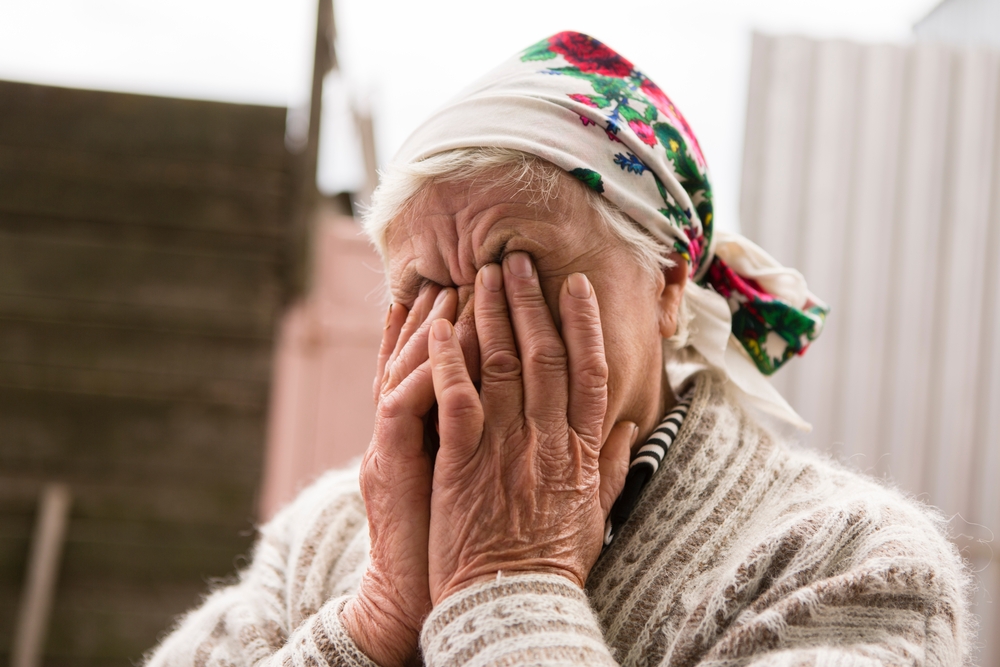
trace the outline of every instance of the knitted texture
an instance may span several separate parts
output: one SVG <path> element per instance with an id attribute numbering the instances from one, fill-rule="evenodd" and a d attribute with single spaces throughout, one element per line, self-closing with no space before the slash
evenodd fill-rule
<path id="1" fill-rule="evenodd" d="M 698 375 L 690 410 L 660 470 L 645 488 L 630 518 L 593 569 L 584 592 L 556 575 L 505 575 L 460 591 L 438 605 L 426 619 L 420 641 L 428 665 L 832 665 L 959 665 L 968 660 L 967 575 L 957 551 L 944 537 L 941 522 L 932 512 L 873 481 L 847 471 L 815 455 L 779 444 L 730 399 L 723 382 L 710 374 Z M 355 469 L 326 474 L 263 529 L 251 563 L 235 585 L 213 592 L 199 609 L 186 616 L 146 663 L 151 667 L 182 665 L 372 665 L 343 630 L 338 613 L 357 587 L 367 562 L 367 529 Z"/>

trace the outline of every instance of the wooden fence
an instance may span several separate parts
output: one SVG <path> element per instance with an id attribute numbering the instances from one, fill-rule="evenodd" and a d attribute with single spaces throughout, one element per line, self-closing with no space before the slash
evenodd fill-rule
<path id="1" fill-rule="evenodd" d="M 0 82 L 0 655 L 7 663 L 41 489 L 50 482 L 65 483 L 73 497 L 44 656 L 45 665 L 121 665 L 137 661 L 178 614 L 195 603 L 211 578 L 230 574 L 250 545 L 262 467 L 265 419 L 275 322 L 296 268 L 291 258 L 294 160 L 284 147 L 285 109 L 148 97 Z"/>

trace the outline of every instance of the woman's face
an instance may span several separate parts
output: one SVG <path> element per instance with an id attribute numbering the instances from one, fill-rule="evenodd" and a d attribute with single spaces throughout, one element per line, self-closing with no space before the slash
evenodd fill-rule
<path id="1" fill-rule="evenodd" d="M 505 254 L 519 250 L 530 254 L 537 268 L 544 294 L 558 329 L 558 295 L 565 277 L 576 272 L 584 273 L 592 283 L 599 302 L 609 374 L 606 430 L 619 421 L 633 421 L 640 427 L 639 443 L 658 423 L 670 394 L 663 380 L 662 338 L 674 334 L 685 266 L 654 276 L 640 264 L 621 241 L 614 235 L 587 202 L 585 186 L 567 174 L 562 174 L 557 191 L 543 204 L 532 193 L 490 186 L 488 177 L 471 184 L 457 183 L 435 184 L 424 189 L 410 208 L 391 223 L 386 239 L 390 284 L 394 300 L 410 306 L 423 286 L 430 283 L 457 288 L 459 302 L 456 329 L 464 351 L 472 380 L 478 383 L 480 366 L 472 294 L 478 269 L 490 262 L 499 263 Z"/>

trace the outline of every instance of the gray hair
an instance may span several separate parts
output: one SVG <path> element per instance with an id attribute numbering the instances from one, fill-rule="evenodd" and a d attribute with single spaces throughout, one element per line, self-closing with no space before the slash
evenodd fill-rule
<path id="1" fill-rule="evenodd" d="M 371 204 L 362 216 L 363 227 L 383 259 L 387 259 L 387 232 L 392 221 L 405 212 L 423 188 L 433 183 L 482 183 L 530 194 L 533 202 L 546 205 L 555 197 L 560 180 L 566 172 L 541 158 L 517 150 L 493 147 L 478 147 L 452 150 L 434 155 L 415 163 L 392 166 L 381 174 L 380 184 L 373 194 Z M 579 182 L 579 189 L 599 218 L 616 237 L 621 240 L 641 265 L 654 276 L 673 265 L 666 248 L 605 197 Z M 679 349 L 686 344 L 691 316 L 682 298 L 677 333 L 667 341 L 672 349 Z"/>

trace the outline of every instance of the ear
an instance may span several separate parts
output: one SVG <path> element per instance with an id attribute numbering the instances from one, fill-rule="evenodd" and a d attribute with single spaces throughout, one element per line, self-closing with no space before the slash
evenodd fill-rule
<path id="1" fill-rule="evenodd" d="M 663 275 L 664 281 L 659 296 L 659 325 L 660 333 L 663 338 L 669 338 L 677 332 L 678 318 L 683 291 L 687 281 L 688 271 L 687 261 L 677 252 L 672 252 L 668 258 L 674 263 L 672 267 L 663 268 Z"/>

